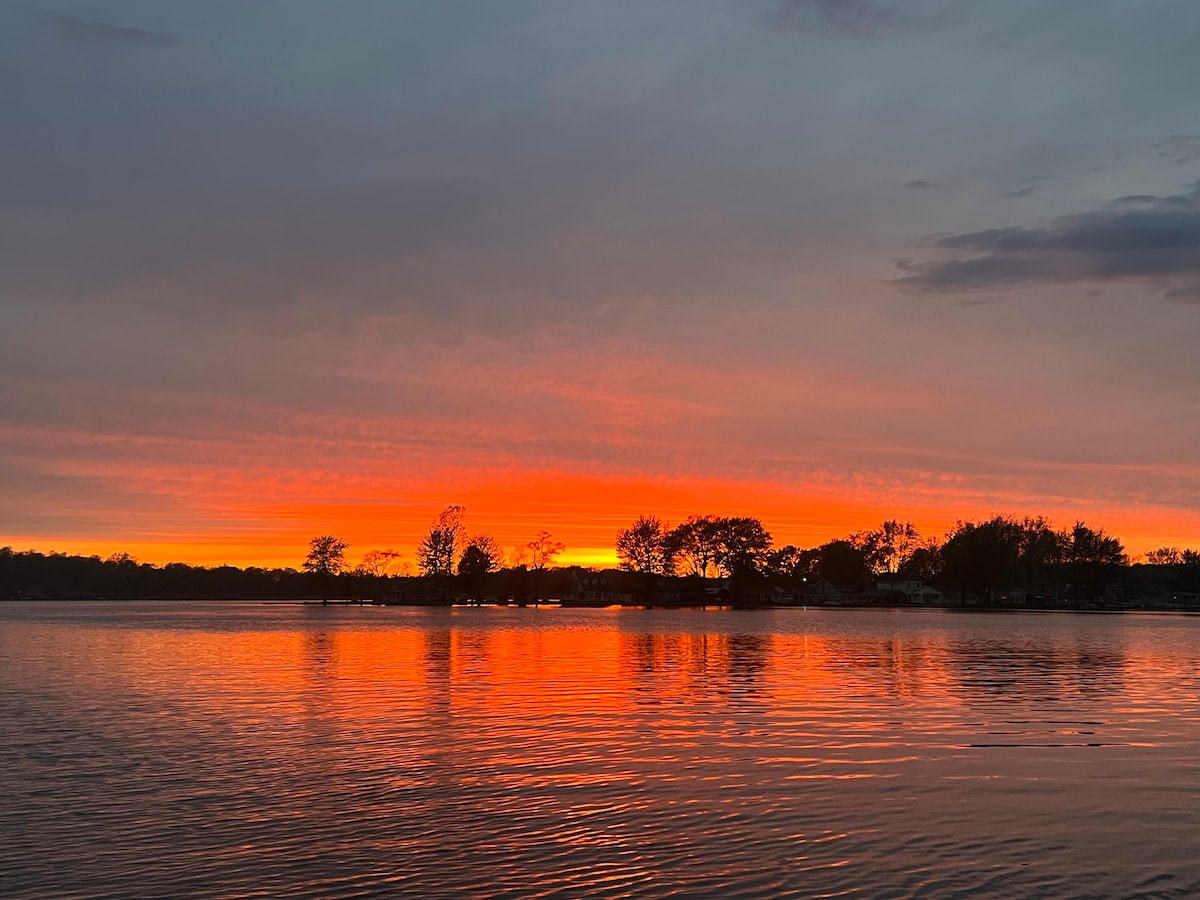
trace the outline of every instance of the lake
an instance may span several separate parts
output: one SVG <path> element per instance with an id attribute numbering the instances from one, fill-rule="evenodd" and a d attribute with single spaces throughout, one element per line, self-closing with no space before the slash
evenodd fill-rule
<path id="1" fill-rule="evenodd" d="M 853 897 L 1188 897 L 1200 895 L 1200 618 L 1162 615 L 996 614 L 927 610 L 707 610 L 433 609 L 181 603 L 0 603 L 0 896 L 6 897 Z"/>

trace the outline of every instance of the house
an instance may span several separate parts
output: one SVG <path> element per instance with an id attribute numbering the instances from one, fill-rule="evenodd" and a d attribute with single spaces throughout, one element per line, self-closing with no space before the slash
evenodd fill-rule
<path id="1" fill-rule="evenodd" d="M 928 585 L 921 584 L 921 585 L 907 594 L 910 604 L 915 605 L 939 605 L 943 600 L 943 596 L 942 592 Z"/>
<path id="2" fill-rule="evenodd" d="M 699 607 L 728 604 L 728 591 L 691 577 L 682 578 L 670 576 L 660 576 L 656 578 L 651 600 L 654 606 L 683 607 Z"/>
<path id="3" fill-rule="evenodd" d="M 736 605 L 741 606 L 772 607 L 797 605 L 797 598 L 793 593 L 782 587 L 776 586 L 769 588 L 761 587 L 741 590 L 736 593 Z"/>
<path id="4" fill-rule="evenodd" d="M 454 595 L 447 589 L 436 585 L 424 578 L 403 578 L 398 585 L 394 587 L 385 604 L 391 605 L 451 606 L 454 602 Z"/>
<path id="5" fill-rule="evenodd" d="M 574 591 L 569 597 L 563 597 L 562 606 L 604 607 L 618 605 L 634 605 L 635 595 L 627 573 L 611 570 L 596 572 L 577 569 L 574 573 Z"/>
<path id="6" fill-rule="evenodd" d="M 1007 602 L 1011 605 L 1018 606 L 1025 606 L 1034 596 L 1032 592 L 1020 587 L 1016 587 L 1007 592 L 1006 597 Z"/>
<path id="7" fill-rule="evenodd" d="M 804 578 L 798 588 L 796 597 L 802 604 L 819 605 L 827 601 L 837 600 L 842 593 L 829 579 L 822 577 L 815 578 Z"/>
<path id="8" fill-rule="evenodd" d="M 1183 591 L 1172 592 L 1169 604 L 1170 608 L 1189 609 L 1195 609 L 1200 608 L 1200 593 Z"/>
<path id="9" fill-rule="evenodd" d="M 898 595 L 903 598 L 903 602 L 909 605 L 933 605 L 941 603 L 943 599 L 942 592 L 915 579 L 906 578 L 893 574 L 887 574 L 879 578 L 877 585 L 879 591 Z"/>
<path id="10" fill-rule="evenodd" d="M 1048 582 L 1042 582 L 1012 588 L 1004 595 L 1003 600 L 1007 605 L 1021 607 L 1044 607 L 1051 606 L 1057 603 L 1058 589 L 1056 585 Z"/>
<path id="11" fill-rule="evenodd" d="M 790 605 L 821 606 L 859 606 L 871 604 L 871 596 L 859 586 L 838 585 L 824 577 L 806 577 L 797 585 Z"/>

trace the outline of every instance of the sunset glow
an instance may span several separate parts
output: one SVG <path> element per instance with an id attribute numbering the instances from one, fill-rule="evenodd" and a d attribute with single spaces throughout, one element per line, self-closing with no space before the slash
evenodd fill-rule
<path id="1" fill-rule="evenodd" d="M 0 200 L 0 480 L 0 546 L 214 565 L 299 566 L 311 536 L 332 532 L 349 543 L 351 564 L 371 549 L 394 548 L 411 567 L 414 548 L 443 506 L 465 505 L 468 531 L 490 533 L 510 552 L 544 528 L 567 546 L 559 564 L 613 565 L 615 533 L 643 513 L 677 522 L 692 514 L 759 516 L 777 543 L 813 547 L 889 519 L 912 520 L 931 539 L 963 519 L 1044 514 L 1059 528 L 1081 519 L 1121 538 L 1132 557 L 1163 545 L 1200 545 L 1200 357 L 1195 350 L 1200 291 L 1200 101 L 1194 88 L 1195 15 L 1168 2 L 1156 17 L 1110 2 L 1104 15 L 1048 4 L 995 4 L 967 10 L 928 0 L 888 15 L 876 3 L 742 2 L 445 4 L 113 4 L 105 15 L 38 0 L 0 11 L 6 129 L 0 160 L 15 177 Z"/>

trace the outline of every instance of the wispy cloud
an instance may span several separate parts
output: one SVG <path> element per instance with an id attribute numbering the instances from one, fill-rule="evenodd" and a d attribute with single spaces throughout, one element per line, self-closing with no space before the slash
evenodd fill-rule
<path id="1" fill-rule="evenodd" d="M 1080 283 L 1119 280 L 1140 280 L 1160 285 L 1167 296 L 1184 299 L 1200 297 L 1200 181 L 1189 192 L 1171 196 L 1135 195 L 1118 198 L 1100 209 L 1086 213 L 1059 217 L 1039 227 L 1010 226 L 941 237 L 933 245 L 946 258 L 924 261 L 901 260 L 896 263 L 905 274 L 893 283 L 916 293 L 945 293 L 1007 288 L 1040 283 Z"/>
<path id="2" fill-rule="evenodd" d="M 128 25 L 120 25 L 101 20 L 65 15 L 52 15 L 50 21 L 55 29 L 64 40 L 81 44 L 135 47 L 159 47 L 172 45 L 178 42 L 178 36 L 171 33 Z"/>
<path id="3" fill-rule="evenodd" d="M 783 0 L 777 14 L 778 21 L 789 26 L 803 28 L 817 27 L 855 36 L 866 36 L 874 33 L 880 28 L 897 24 L 902 21 L 902 16 L 895 8 L 873 0 Z"/>
<path id="4" fill-rule="evenodd" d="M 1005 198 L 1012 199 L 1022 198 L 1028 196 L 1033 193 L 1035 189 L 1035 185 L 1029 185 L 1027 186 L 1001 195 Z"/>
<path id="5" fill-rule="evenodd" d="M 1200 159 L 1200 135 L 1174 134 L 1153 146 L 1159 156 L 1181 165 Z"/>

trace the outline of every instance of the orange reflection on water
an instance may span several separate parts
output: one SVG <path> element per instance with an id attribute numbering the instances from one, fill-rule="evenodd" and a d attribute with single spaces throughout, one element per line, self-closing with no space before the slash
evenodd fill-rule
<path id="1" fill-rule="evenodd" d="M 1165 872 L 1192 865 L 1177 894 L 1195 881 L 1190 836 L 1197 697 L 1196 620 L 1139 616 L 958 615 L 931 611 L 629 611 L 353 608 L 205 604 L 79 604 L 77 618 L 30 604 L 31 621 L 5 621 L 0 633 L 0 666 L 23 691 L 8 712 L 27 721 L 15 736 L 37 752 L 9 754 L 47 789 L 25 793 L 26 810 L 43 816 L 36 834 L 77 839 L 92 827 L 52 793 L 70 788 L 73 802 L 96 803 L 107 821 L 130 822 L 126 835 L 153 835 L 155 854 L 174 865 L 182 849 L 207 878 L 214 860 L 246 872 L 244 884 L 257 885 L 281 853 L 314 861 L 310 896 L 327 896 L 346 874 L 323 864 L 353 849 L 355 873 L 398 879 L 419 865 L 425 896 L 477 895 L 480 859 L 498 874 L 496 894 L 533 894 L 547 883 L 561 896 L 603 896 L 690 870 L 689 891 L 730 896 L 804 894 L 816 876 L 853 862 L 855 872 L 817 886 L 827 895 L 862 890 L 862 872 L 877 859 L 897 860 L 918 879 L 937 864 L 948 896 L 965 892 L 961 859 L 994 852 L 978 889 L 985 893 L 998 864 L 1021 877 L 1057 848 L 1038 887 L 1080 883 L 1112 856 L 1138 875 L 1121 889 L 1132 895 L 1143 882 L 1144 844 L 1129 844 L 1130 821 L 1158 847 L 1176 846 Z M 145 853 L 133 846 L 122 879 L 144 874 Z M 535 875 L 517 887 L 503 880 L 515 860 Z M 779 872 L 795 881 L 761 883 L 764 858 Z M 866 890 L 884 895 L 894 888 L 890 868 Z M 1098 896 L 1113 874 L 1102 869 L 1086 890 Z"/>

